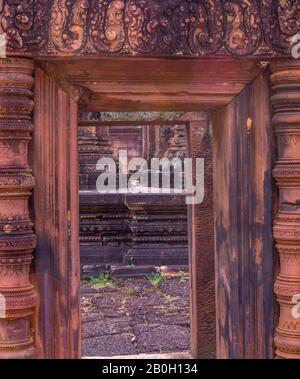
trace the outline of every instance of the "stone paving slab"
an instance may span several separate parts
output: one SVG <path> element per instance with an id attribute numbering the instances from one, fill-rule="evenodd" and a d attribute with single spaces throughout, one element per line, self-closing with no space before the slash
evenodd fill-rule
<path id="1" fill-rule="evenodd" d="M 118 280 L 113 288 L 102 288 L 96 289 L 86 282 L 82 284 L 81 292 L 82 312 L 82 356 L 106 357 L 130 355 L 172 353 L 188 351 L 190 342 L 189 331 L 189 281 L 176 278 L 170 278 L 153 285 L 148 278 L 138 279 Z"/>

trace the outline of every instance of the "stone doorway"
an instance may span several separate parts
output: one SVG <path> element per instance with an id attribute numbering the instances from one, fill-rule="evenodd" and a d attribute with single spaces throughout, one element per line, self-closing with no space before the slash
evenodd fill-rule
<path id="1" fill-rule="evenodd" d="M 96 162 L 104 156 L 118 158 L 118 150 L 129 146 L 128 159 L 140 156 L 147 160 L 150 169 L 151 158 L 183 159 L 192 155 L 188 143 L 188 118 L 198 119 L 202 145 L 199 157 L 206 158 L 205 186 L 206 200 L 202 209 L 206 220 L 202 222 L 201 229 L 206 231 L 206 239 L 202 241 L 204 250 L 210 257 L 211 267 L 207 264 L 207 272 L 213 269 L 213 229 L 211 129 L 209 125 L 209 115 L 200 113 L 164 112 L 159 115 L 155 112 L 119 113 L 79 112 L 79 153 L 80 223 L 81 285 L 83 355 L 95 356 L 147 353 L 178 353 L 190 351 L 189 287 L 187 208 L 184 195 L 168 194 L 141 194 L 133 195 L 111 194 L 99 194 L 96 190 L 96 181 L 99 174 L 96 170 Z M 212 345 L 207 357 L 214 357 L 215 353 Z M 210 304 L 214 303 L 214 293 Z M 151 170 L 148 177 L 151 183 Z"/>
<path id="2" fill-rule="evenodd" d="M 272 199 L 261 194 L 272 193 L 271 178 L 272 161 L 268 98 L 267 73 L 253 61 L 223 60 L 223 72 L 218 71 L 220 64 L 215 60 L 190 60 L 146 59 L 139 66 L 141 72 L 135 72 L 136 64 L 141 58 L 110 60 L 85 60 L 85 69 L 80 66 L 80 60 L 60 61 L 60 70 L 52 63 L 43 64 L 43 69 L 37 68 L 35 78 L 35 127 L 33 155 L 35 159 L 32 164 L 35 176 L 40 179 L 36 184 L 34 197 L 35 225 L 38 242 L 35 257 L 36 285 L 39 290 L 36 324 L 38 356 L 57 357 L 80 357 L 80 318 L 79 293 L 80 273 L 78 237 L 78 186 L 74 181 L 78 174 L 76 151 L 78 106 L 88 112 L 103 109 L 110 111 L 165 111 L 188 112 L 189 142 L 192 156 L 197 157 L 201 144 L 201 122 L 195 113 L 199 109 L 211 113 L 214 137 L 213 152 L 214 180 L 214 204 L 215 256 L 211 256 L 210 251 L 201 250 L 201 241 L 208 233 L 201 225 L 201 209 L 193 206 L 189 212 L 190 237 L 191 350 L 192 356 L 205 358 L 213 349 L 218 357 L 273 357 L 273 280 Z M 248 307 L 262 311 L 249 314 L 245 311 Z M 127 73 L 125 84 L 122 74 L 125 61 Z M 250 337 L 253 341 L 250 351 L 248 341 Z M 59 71 L 65 72 L 64 78 L 59 77 Z M 56 306 L 49 308 L 49 301 Z M 114 66 L 112 74 L 109 62 Z M 264 223 L 256 223 L 260 219 L 264 219 Z M 258 148 L 261 154 L 254 154 Z"/>
<path id="3" fill-rule="evenodd" d="M 44 357 L 49 358 L 75 358 L 80 356 L 78 201 L 76 141 L 78 107 L 91 111 L 102 109 L 113 111 L 211 111 L 215 142 L 213 148 L 214 184 L 215 274 L 210 276 L 198 262 L 200 213 L 195 209 L 191 210 L 192 282 L 192 353 L 194 357 L 204 357 L 207 325 L 215 325 L 216 332 L 211 334 L 219 358 L 272 358 L 276 347 L 276 356 L 282 358 L 299 358 L 299 322 L 290 311 L 299 290 L 299 118 L 299 61 L 291 58 L 297 56 L 299 25 L 299 4 L 294 1 L 268 1 L 254 2 L 211 1 L 203 8 L 203 2 L 146 0 L 141 3 L 135 0 L 95 2 L 89 1 L 31 1 L 13 2 L 4 0 L 1 4 L 1 27 L 2 52 L 8 56 L 0 61 L 1 142 L 3 158 L 0 165 L 1 177 L 1 265 L 0 291 L 7 301 L 7 311 L 0 323 L 0 358 Z M 207 301 L 212 297 L 207 282 L 216 284 L 216 321 L 206 314 Z M 272 222 L 274 236 L 281 262 L 277 272 L 272 235 Z M 197 152 L 197 130 L 191 126 L 192 146 Z M 274 305 L 274 292 L 278 298 L 279 313 Z M 272 167 L 277 186 L 272 185 Z M 279 272 L 274 289 L 274 277 Z"/>

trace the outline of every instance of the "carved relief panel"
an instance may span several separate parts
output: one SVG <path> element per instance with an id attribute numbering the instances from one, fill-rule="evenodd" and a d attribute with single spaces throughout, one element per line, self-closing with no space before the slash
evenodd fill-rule
<path id="1" fill-rule="evenodd" d="M 274 0 L 167 0 L 163 1 L 153 0 L 32 0 L 13 1 L 5 0 L 0 3 L 0 31 L 6 33 L 9 51 L 30 52 L 36 55 L 104 55 L 109 54 L 202 56 L 227 55 L 240 56 L 271 55 L 290 55 L 290 38 L 296 34 L 300 26 L 300 2 L 289 0 L 284 1 Z"/>

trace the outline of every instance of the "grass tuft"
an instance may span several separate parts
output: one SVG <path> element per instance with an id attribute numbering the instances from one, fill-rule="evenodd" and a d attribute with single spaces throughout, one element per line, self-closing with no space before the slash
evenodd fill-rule
<path id="1" fill-rule="evenodd" d="M 187 274 L 185 272 L 181 271 L 180 271 L 178 275 L 179 281 L 181 283 L 185 283 L 187 279 Z"/>
<path id="2" fill-rule="evenodd" d="M 98 289 L 109 287 L 112 288 L 116 287 L 116 284 L 114 280 L 106 273 L 103 273 L 97 277 L 91 278 L 89 283 L 93 288 Z"/>
<path id="3" fill-rule="evenodd" d="M 159 273 L 151 275 L 146 276 L 148 277 L 146 278 L 151 282 L 152 286 L 157 287 L 161 281 L 166 280 L 169 278 L 165 276 L 164 276 Z"/>
<path id="4" fill-rule="evenodd" d="M 175 297 L 168 294 L 167 294 L 165 295 L 164 296 L 165 300 L 169 303 L 173 303 L 177 301 L 178 301 L 178 297 L 175 296 Z"/>

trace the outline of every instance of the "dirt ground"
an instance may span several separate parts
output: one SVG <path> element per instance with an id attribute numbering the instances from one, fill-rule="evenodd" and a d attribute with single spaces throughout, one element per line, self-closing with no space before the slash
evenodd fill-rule
<path id="1" fill-rule="evenodd" d="M 190 339 L 189 334 L 189 284 L 187 278 L 169 278 L 156 282 L 147 278 L 142 279 L 120 279 L 107 286 L 99 286 L 89 282 L 83 282 L 81 289 L 82 315 L 82 356 L 102 356 L 133 355 L 145 353 L 165 353 L 183 351 L 188 351 Z"/>

